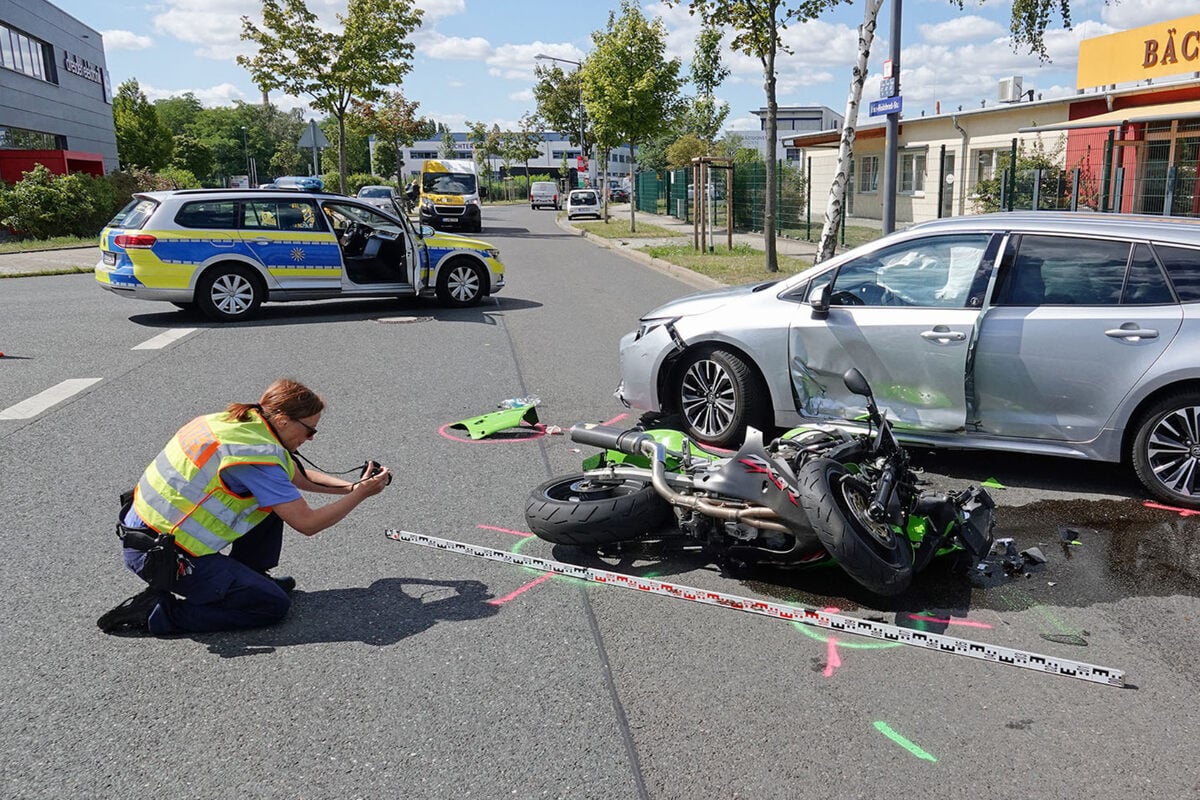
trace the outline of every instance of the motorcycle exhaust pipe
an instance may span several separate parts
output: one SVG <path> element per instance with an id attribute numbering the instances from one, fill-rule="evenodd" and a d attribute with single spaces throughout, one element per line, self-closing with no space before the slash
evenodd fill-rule
<path id="1" fill-rule="evenodd" d="M 665 447 L 651 439 L 653 452 L 646 452 L 652 459 L 651 481 L 653 486 L 659 495 L 675 506 L 691 509 L 712 518 L 743 523 L 757 528 L 790 534 L 791 530 L 779 522 L 779 516 L 770 508 L 763 506 L 754 506 L 742 508 L 732 508 L 720 505 L 704 498 L 677 493 L 668 484 L 665 478 Z"/>
<path id="2" fill-rule="evenodd" d="M 656 444 L 655 440 L 647 434 L 616 427 L 590 423 L 578 423 L 570 429 L 570 438 L 577 443 L 618 451 L 632 455 L 649 455 L 644 445 L 648 443 L 652 445 Z"/>

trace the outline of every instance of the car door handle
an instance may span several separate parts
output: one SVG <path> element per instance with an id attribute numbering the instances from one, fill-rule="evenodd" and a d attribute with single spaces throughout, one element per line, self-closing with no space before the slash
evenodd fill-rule
<path id="1" fill-rule="evenodd" d="M 1158 331 L 1154 329 L 1144 329 L 1139 327 L 1137 323 L 1129 322 L 1124 324 L 1119 328 L 1106 330 L 1105 335 L 1112 338 L 1119 338 L 1132 340 L 1149 339 L 1153 339 L 1158 337 Z"/>
<path id="2" fill-rule="evenodd" d="M 932 330 L 924 331 L 920 333 L 921 338 L 930 341 L 948 342 L 949 341 L 963 341 L 966 337 L 965 333 L 958 331 L 952 331 L 947 326 L 939 325 Z"/>
<path id="3" fill-rule="evenodd" d="M 265 246 L 271 244 L 273 240 L 266 238 L 257 238 L 253 240 L 253 244 L 261 246 Z"/>

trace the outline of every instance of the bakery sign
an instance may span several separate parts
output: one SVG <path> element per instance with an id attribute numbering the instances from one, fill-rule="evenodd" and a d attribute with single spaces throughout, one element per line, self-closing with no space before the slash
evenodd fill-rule
<path id="1" fill-rule="evenodd" d="M 92 64 L 85 59 L 81 58 L 77 55 L 64 51 L 63 60 L 63 66 L 66 71 L 91 81 L 103 84 L 103 68 Z"/>
<path id="2" fill-rule="evenodd" d="M 1178 75 L 1200 71 L 1200 15 L 1194 15 L 1081 41 L 1080 46 L 1077 73 L 1077 88 L 1082 89 Z"/>

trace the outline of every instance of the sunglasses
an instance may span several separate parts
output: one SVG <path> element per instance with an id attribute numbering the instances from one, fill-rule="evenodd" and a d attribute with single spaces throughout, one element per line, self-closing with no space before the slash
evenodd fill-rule
<path id="1" fill-rule="evenodd" d="M 291 418 L 296 422 L 302 426 L 306 430 L 307 438 L 314 438 L 318 431 L 316 427 L 311 426 L 304 422 L 295 418 Z"/>

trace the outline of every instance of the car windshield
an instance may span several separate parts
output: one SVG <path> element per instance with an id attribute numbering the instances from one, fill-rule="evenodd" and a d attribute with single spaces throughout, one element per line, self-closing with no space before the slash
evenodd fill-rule
<path id="1" fill-rule="evenodd" d="M 462 195 L 475 193 L 476 189 L 475 176 L 467 173 L 423 173 L 422 178 L 422 189 L 425 193 L 440 194 L 453 194 Z"/>
<path id="2" fill-rule="evenodd" d="M 359 190 L 358 197 L 376 198 L 381 197 L 391 197 L 392 190 L 387 187 L 365 187 Z"/>

